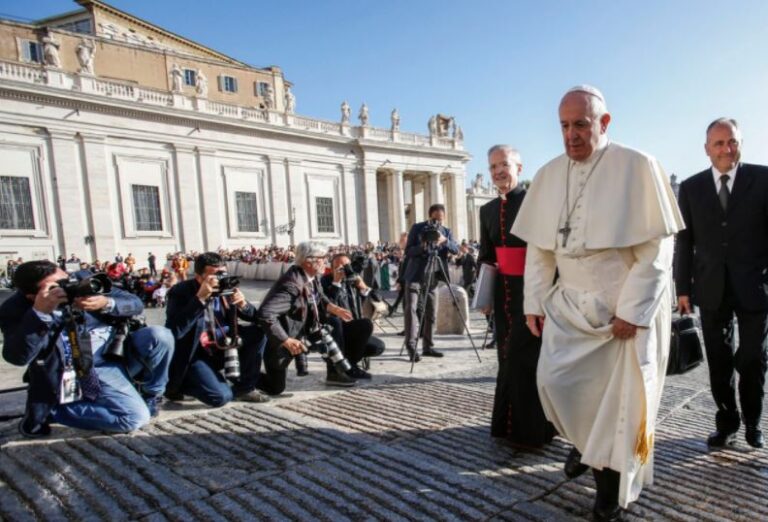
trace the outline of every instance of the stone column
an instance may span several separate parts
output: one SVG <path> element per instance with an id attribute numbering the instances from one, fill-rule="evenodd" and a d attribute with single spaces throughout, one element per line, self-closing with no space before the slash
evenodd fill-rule
<path id="1" fill-rule="evenodd" d="M 342 203 L 341 207 L 344 225 L 344 242 L 347 244 L 359 244 L 358 210 L 359 208 L 358 193 L 355 187 L 355 168 L 345 165 L 341 167 L 341 173 Z"/>
<path id="2" fill-rule="evenodd" d="M 109 189 L 108 168 L 108 161 L 105 144 L 105 140 L 103 136 L 81 134 L 83 150 L 83 167 L 85 174 L 85 184 L 87 192 L 87 204 L 93 239 L 92 250 L 94 257 L 103 260 L 113 259 L 119 246 L 116 239 L 120 237 L 119 228 L 114 220 L 119 218 L 117 211 L 120 207 L 117 202 L 112 200 Z M 123 212 L 129 212 L 133 209 L 124 209 Z"/>
<path id="3" fill-rule="evenodd" d="M 427 209 L 428 207 L 434 204 L 441 203 L 445 203 L 444 200 L 440 173 L 431 172 L 429 175 L 429 181 L 430 191 L 428 204 L 426 205 Z"/>
<path id="4" fill-rule="evenodd" d="M 375 243 L 379 240 L 378 207 L 378 199 L 376 169 L 375 167 L 364 166 L 361 171 L 363 193 L 362 194 L 364 203 L 363 208 L 363 214 L 360 221 L 362 225 L 361 236 L 361 241 L 369 241 Z"/>
<path id="5" fill-rule="evenodd" d="M 390 208 L 390 241 L 397 242 L 401 233 L 406 231 L 403 178 L 403 172 L 398 170 L 392 170 L 390 177 L 390 192 L 392 196 Z"/>
<path id="6" fill-rule="evenodd" d="M 270 231 L 272 243 L 283 246 L 287 246 L 291 241 L 291 236 L 288 230 L 292 216 L 289 201 L 287 183 L 288 185 L 286 165 L 284 158 L 274 157 L 267 157 L 268 171 L 268 178 L 269 194 L 267 199 L 271 201 L 270 208 L 270 219 L 272 226 Z"/>
<path id="7" fill-rule="evenodd" d="M 466 192 L 464 186 L 464 173 L 451 173 L 449 180 L 450 186 L 452 213 L 453 218 L 452 225 L 452 230 L 455 240 L 468 239 L 467 218 L 467 213 Z"/>
<path id="8" fill-rule="evenodd" d="M 217 171 L 216 150 L 197 147 L 198 176 L 200 189 L 200 199 L 202 203 L 202 223 L 204 250 L 213 251 L 224 245 L 226 236 L 224 231 L 225 199 L 222 189 L 220 177 Z"/>
<path id="9" fill-rule="evenodd" d="M 198 171 L 198 163 L 195 156 L 195 151 L 193 147 L 173 144 L 175 173 L 174 180 L 177 192 L 180 240 L 180 248 L 185 251 L 195 250 L 199 252 L 204 250 L 204 225 L 200 208 L 200 189 Z"/>
<path id="10" fill-rule="evenodd" d="M 56 203 L 54 207 L 57 212 L 58 242 L 57 247 L 65 256 L 75 252 L 81 259 L 91 260 L 94 253 L 84 239 L 91 234 L 87 213 L 88 207 L 86 201 L 87 197 L 82 182 L 82 173 L 78 156 L 79 152 L 79 147 L 73 134 L 57 132 L 50 132 L 51 162 L 52 185 L 54 189 Z"/>
<path id="11" fill-rule="evenodd" d="M 295 244 L 299 242 L 309 240 L 311 235 L 309 219 L 310 214 L 310 210 L 307 206 L 306 183 L 304 173 L 304 169 L 301 160 L 295 159 L 286 159 L 290 211 L 294 209 L 296 221 L 292 240 Z M 313 205 L 315 201 L 310 201 L 309 204 Z"/>

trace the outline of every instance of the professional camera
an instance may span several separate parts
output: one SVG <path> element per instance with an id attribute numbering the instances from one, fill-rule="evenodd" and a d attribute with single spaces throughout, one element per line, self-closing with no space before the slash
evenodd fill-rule
<path id="1" fill-rule="evenodd" d="M 114 337 L 109 345 L 104 349 L 104 358 L 113 361 L 125 359 L 125 349 L 124 345 L 127 335 L 147 326 L 146 320 L 144 316 L 135 316 L 128 318 L 114 318 L 112 321 L 107 318 L 102 318 L 104 322 L 112 325 L 115 331 Z"/>
<path id="2" fill-rule="evenodd" d="M 440 222 L 436 220 L 428 220 L 425 225 L 420 235 L 421 242 L 430 245 L 435 245 L 439 240 L 441 235 L 440 226 Z"/>
<path id="3" fill-rule="evenodd" d="M 356 272 L 352 266 L 352 264 L 346 264 L 341 267 L 345 277 L 345 281 L 350 284 L 355 284 L 359 277 L 359 272 Z"/>
<path id="4" fill-rule="evenodd" d="M 339 372 L 345 372 L 351 369 L 351 366 L 345 357 L 330 333 L 332 327 L 324 325 L 307 334 L 304 342 L 310 352 L 319 352 L 323 359 L 327 359 L 331 361 Z"/>
<path id="5" fill-rule="evenodd" d="M 227 336 L 224 342 L 226 347 L 224 350 L 224 374 L 227 379 L 240 379 L 240 365 L 238 349 L 242 346 L 243 343 L 241 337 L 232 338 Z"/>
<path id="6" fill-rule="evenodd" d="M 58 286 L 65 291 L 68 301 L 71 304 L 76 298 L 97 295 L 106 294 L 110 292 L 112 287 L 112 282 L 106 274 L 98 273 L 83 279 L 72 276 L 57 281 Z"/>
<path id="7" fill-rule="evenodd" d="M 361 252 L 356 252 L 351 255 L 349 265 L 348 265 L 353 272 L 358 275 L 362 273 L 365 268 L 366 264 L 368 263 L 368 259 L 367 255 Z"/>
<path id="8" fill-rule="evenodd" d="M 226 296 L 234 294 L 234 289 L 240 285 L 240 278 L 237 276 L 230 276 L 224 271 L 215 273 L 218 283 L 218 289 L 214 292 L 213 296 Z"/>

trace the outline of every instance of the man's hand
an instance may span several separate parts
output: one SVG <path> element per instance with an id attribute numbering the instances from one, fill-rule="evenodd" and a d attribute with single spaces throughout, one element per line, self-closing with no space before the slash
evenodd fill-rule
<path id="1" fill-rule="evenodd" d="M 441 233 L 440 232 L 439 240 L 438 238 L 437 245 L 441 245 L 447 242 L 448 240 L 446 236 Z"/>
<path id="2" fill-rule="evenodd" d="M 691 314 L 693 312 L 691 303 L 690 302 L 690 297 L 686 295 L 682 295 L 678 297 L 678 311 L 683 315 L 687 314 Z"/>
<path id="3" fill-rule="evenodd" d="M 365 283 L 362 278 L 358 276 L 356 279 L 356 286 L 360 292 L 365 292 L 370 289 L 369 288 Z"/>
<path id="4" fill-rule="evenodd" d="M 248 304 L 243 293 L 241 292 L 239 288 L 235 288 L 231 297 L 231 303 L 233 304 L 240 310 L 244 309 Z"/>
<path id="5" fill-rule="evenodd" d="M 95 312 L 101 310 L 109 305 L 109 298 L 103 295 L 95 295 L 93 296 L 76 298 L 73 303 L 74 307 L 89 312 Z"/>
<path id="6" fill-rule="evenodd" d="M 58 286 L 55 282 L 50 282 L 37 293 L 34 301 L 33 308 L 40 313 L 51 314 L 59 305 L 67 302 L 66 292 Z"/>
<path id="7" fill-rule="evenodd" d="M 350 311 L 333 304 L 328 304 L 326 311 L 331 314 L 341 319 L 346 322 L 352 321 L 353 316 Z"/>
<path id="8" fill-rule="evenodd" d="M 624 340 L 634 338 L 637 332 L 637 326 L 627 322 L 622 319 L 615 317 L 611 322 L 613 326 L 612 333 L 616 338 Z"/>
<path id="9" fill-rule="evenodd" d="M 537 337 L 541 337 L 544 325 L 545 320 L 544 316 L 540 315 L 526 314 L 526 322 L 529 329 L 533 335 Z"/>
<path id="10" fill-rule="evenodd" d="M 307 352 L 306 348 L 302 342 L 294 338 L 288 338 L 280 345 L 285 348 L 293 355 L 297 355 L 303 352 Z"/>
<path id="11" fill-rule="evenodd" d="M 493 306 L 489 305 L 482 308 L 481 309 L 481 313 L 487 316 L 492 312 L 492 307 Z"/>
<path id="12" fill-rule="evenodd" d="M 197 297 L 202 301 L 206 301 L 217 289 L 218 291 L 219 284 L 217 276 L 215 274 L 211 274 L 204 278 L 197 293 Z"/>

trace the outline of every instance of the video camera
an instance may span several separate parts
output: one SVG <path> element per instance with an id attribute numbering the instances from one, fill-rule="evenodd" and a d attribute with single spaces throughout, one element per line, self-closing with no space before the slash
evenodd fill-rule
<path id="1" fill-rule="evenodd" d="M 440 222 L 436 220 L 428 220 L 425 225 L 420 235 L 421 242 L 430 246 L 435 246 L 439 240 L 441 235 L 440 226 Z"/>
<path id="2" fill-rule="evenodd" d="M 59 287 L 65 291 L 69 304 L 71 304 L 76 298 L 107 294 L 112 290 L 112 282 L 106 274 L 98 273 L 86 278 L 79 279 L 73 275 L 56 281 Z"/>
<path id="3" fill-rule="evenodd" d="M 345 372 L 351 369 L 350 363 L 344 356 L 331 334 L 331 327 L 328 325 L 322 325 L 306 335 L 304 342 L 305 345 L 310 352 L 315 352 L 320 353 L 322 358 L 329 360 L 333 363 L 338 372 Z"/>

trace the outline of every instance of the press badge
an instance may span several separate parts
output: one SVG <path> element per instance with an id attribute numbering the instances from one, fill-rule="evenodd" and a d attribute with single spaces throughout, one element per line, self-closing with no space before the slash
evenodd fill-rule
<path id="1" fill-rule="evenodd" d="M 64 370 L 61 381 L 59 400 L 59 404 L 68 404 L 79 400 L 82 398 L 82 394 L 75 370 L 72 367 Z"/>

